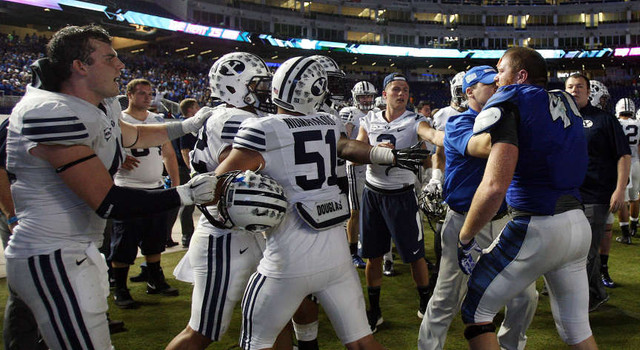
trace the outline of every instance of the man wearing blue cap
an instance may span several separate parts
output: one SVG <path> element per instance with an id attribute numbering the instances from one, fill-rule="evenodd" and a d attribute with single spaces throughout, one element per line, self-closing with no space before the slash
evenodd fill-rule
<path id="1" fill-rule="evenodd" d="M 572 96 L 561 90 L 545 91 L 548 75 L 544 58 L 535 50 L 523 46 L 508 49 L 497 64 L 498 72 L 496 79 L 499 89 L 484 106 L 474 121 L 474 134 L 490 133 L 492 145 L 482 180 L 475 194 L 459 235 L 458 260 L 461 269 L 470 276 L 467 293 L 461 308 L 462 319 L 466 326 L 464 334 L 471 349 L 500 349 L 493 322 L 495 316 L 504 305 L 543 275 L 547 284 L 554 321 L 560 337 L 573 349 L 598 349 L 589 324 L 588 309 L 589 302 L 586 263 L 591 237 L 590 227 L 581 202 L 580 187 L 585 177 L 588 161 L 587 144 L 583 129 L 583 120 Z M 470 252 L 479 248 L 474 238 L 502 207 L 505 196 L 512 217 L 499 236 L 476 263 Z"/>
<path id="2" fill-rule="evenodd" d="M 458 235 L 470 206 L 476 189 L 481 182 L 491 145 L 490 135 L 485 133 L 473 137 L 473 127 L 476 116 L 496 90 L 495 78 L 498 72 L 490 66 L 478 66 L 471 69 L 464 75 L 462 85 L 469 108 L 464 112 L 449 119 L 445 129 L 444 149 L 446 160 L 443 195 L 449 207 L 441 232 L 442 252 L 438 279 L 432 297 L 429 302 L 420 329 L 418 343 L 420 350 L 430 350 L 443 349 L 448 329 L 453 318 L 457 312 L 467 289 L 468 277 L 459 269 L 457 261 L 457 247 Z M 537 304 L 537 295 L 534 283 L 507 304 L 507 312 L 498 336 L 501 348 L 510 350 L 523 349 L 526 343 L 525 333 L 533 317 Z M 497 237 L 508 220 L 506 204 L 503 203 L 498 215 L 482 229 L 476 237 L 479 247 L 487 248 Z"/>
<path id="3" fill-rule="evenodd" d="M 412 171 L 395 167 L 368 165 L 365 180 L 360 217 L 360 242 L 362 243 L 361 256 L 368 259 L 366 270 L 366 278 L 370 308 L 367 314 L 372 331 L 383 322 L 379 303 L 382 278 L 382 257 L 389 249 L 391 237 L 395 242 L 400 256 L 405 263 L 410 263 L 413 276 L 420 298 L 419 318 L 424 314 L 430 294 L 428 270 L 424 255 L 424 238 L 421 218 L 418 212 L 418 205 L 414 187 L 416 176 Z M 425 117 L 406 109 L 409 98 L 409 86 L 404 75 L 397 73 L 392 73 L 385 77 L 382 96 L 387 100 L 386 110 L 371 112 L 361 119 L 360 129 L 357 139 L 375 146 L 394 148 L 407 148 L 425 139 L 441 147 L 444 133 L 434 130 L 428 123 Z"/>

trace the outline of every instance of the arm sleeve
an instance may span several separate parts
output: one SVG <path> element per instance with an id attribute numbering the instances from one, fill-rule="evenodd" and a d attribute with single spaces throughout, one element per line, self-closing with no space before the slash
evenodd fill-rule
<path id="1" fill-rule="evenodd" d="M 490 130 L 492 145 L 498 143 L 508 143 L 518 147 L 519 143 L 518 137 L 519 115 L 515 106 L 508 104 L 504 104 L 501 106 L 503 109 L 503 116 Z"/>
<path id="2" fill-rule="evenodd" d="M 141 217 L 179 207 L 181 203 L 180 197 L 175 188 L 164 190 L 146 190 L 113 185 L 100 205 L 95 211 L 101 218 L 123 220 Z"/>

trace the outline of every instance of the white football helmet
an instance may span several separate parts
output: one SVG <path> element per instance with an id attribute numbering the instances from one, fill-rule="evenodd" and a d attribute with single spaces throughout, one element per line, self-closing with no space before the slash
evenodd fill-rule
<path id="1" fill-rule="evenodd" d="M 615 108 L 616 116 L 616 117 L 620 117 L 622 115 L 632 118 L 635 116 L 636 111 L 634 102 L 629 98 L 621 98 L 616 104 Z"/>
<path id="2" fill-rule="evenodd" d="M 306 115 L 315 114 L 324 100 L 328 92 L 327 87 L 327 74 L 322 65 L 317 61 L 309 57 L 294 57 L 284 62 L 276 71 L 273 77 L 272 89 L 271 94 L 273 102 L 278 106 L 288 111 L 300 113 Z"/>
<path id="3" fill-rule="evenodd" d="M 269 99 L 270 95 L 271 81 L 272 75 L 269 69 L 263 60 L 259 57 L 253 54 L 244 52 L 234 52 L 225 55 L 218 59 L 212 66 L 209 72 L 209 82 L 212 92 L 212 96 L 219 98 L 223 101 L 238 108 L 248 106 L 252 106 L 259 110 L 271 113 L 275 112 L 275 108 Z"/>
<path id="4" fill-rule="evenodd" d="M 353 101 L 354 106 L 364 112 L 368 111 L 374 108 L 375 102 L 375 98 L 377 94 L 377 90 L 373 84 L 367 81 L 361 81 L 356 83 L 351 91 L 352 95 Z M 359 97 L 363 97 L 370 96 L 370 101 L 360 101 Z"/>
<path id="5" fill-rule="evenodd" d="M 592 106 L 597 107 L 602 109 L 606 108 L 606 106 L 611 96 L 610 95 L 606 86 L 602 83 L 596 80 L 590 80 L 590 91 L 589 100 Z"/>
<path id="6" fill-rule="evenodd" d="M 467 71 L 461 71 L 454 76 L 450 82 L 451 101 L 458 106 L 463 106 L 463 103 L 466 101 L 465 94 L 462 90 L 463 78 Z"/>
<path id="7" fill-rule="evenodd" d="M 237 171 L 228 173 L 223 183 L 222 192 L 218 206 L 220 216 L 231 226 L 253 232 L 262 232 L 275 227 L 283 220 L 287 209 L 287 201 L 283 187 L 270 177 L 248 170 L 243 172 Z"/>
<path id="8" fill-rule="evenodd" d="M 375 107 L 381 109 L 381 110 L 386 109 L 386 100 L 384 97 L 380 96 L 379 96 L 375 98 Z"/>
<path id="9" fill-rule="evenodd" d="M 329 57 L 321 55 L 314 55 L 309 58 L 315 59 L 321 64 L 327 73 L 328 79 L 328 84 L 329 98 L 333 103 L 338 103 L 346 99 L 348 95 L 348 91 L 346 85 L 346 74 L 341 70 L 336 61 Z"/>

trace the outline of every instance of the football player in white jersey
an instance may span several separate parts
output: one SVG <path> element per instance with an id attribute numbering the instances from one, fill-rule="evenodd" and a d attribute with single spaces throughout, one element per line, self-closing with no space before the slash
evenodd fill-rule
<path id="1" fill-rule="evenodd" d="M 200 218 L 186 257 L 189 261 L 193 270 L 194 284 L 191 317 L 186 328 L 171 341 L 166 349 L 204 349 L 212 342 L 218 341 L 228 329 L 234 307 L 241 297 L 250 275 L 255 271 L 264 249 L 265 241 L 262 235 L 241 229 L 217 228 L 218 213 L 215 206 L 200 207 L 204 214 Z M 271 75 L 269 68 L 261 58 L 250 53 L 242 52 L 235 52 L 224 55 L 214 63 L 209 72 L 209 80 L 212 94 L 226 103 L 215 108 L 213 115 L 199 132 L 196 144 L 190 155 L 193 170 L 197 173 L 205 173 L 215 170 L 218 166 L 230 153 L 233 140 L 241 124 L 245 120 L 258 117 L 258 110 L 265 112 L 273 111 L 269 102 Z"/>
<path id="2" fill-rule="evenodd" d="M 383 349 L 374 339 L 367 323 L 362 291 L 356 271 L 351 264 L 348 247 L 341 223 L 349 217 L 346 195 L 341 194 L 337 185 L 336 164 L 338 156 L 354 161 L 384 163 L 399 162 L 402 151 L 370 146 L 347 138 L 339 118 L 329 114 L 315 112 L 327 92 L 327 76 L 321 64 L 308 57 L 295 57 L 282 64 L 273 76 L 272 100 L 278 107 L 278 115 L 244 121 L 235 137 L 232 151 L 216 170 L 217 175 L 232 170 L 261 169 L 261 172 L 274 178 L 285 190 L 289 203 L 284 221 L 267 236 L 266 250 L 256 272 L 249 280 L 242 303 L 243 323 L 241 346 L 245 349 L 271 349 L 277 335 L 293 315 L 301 301 L 309 294 L 315 294 L 330 319 L 338 336 L 348 349 Z"/>
<path id="3" fill-rule="evenodd" d="M 353 265 L 359 268 L 363 268 L 367 265 L 358 254 L 359 218 L 360 202 L 364 185 L 366 166 L 347 162 L 347 173 L 349 185 L 349 202 L 351 211 L 351 215 L 347 223 L 347 234 Z M 347 138 L 355 139 L 359 131 L 361 118 L 374 108 L 375 98 L 377 95 L 377 91 L 374 85 L 367 81 L 361 81 L 356 83 L 351 91 L 353 102 L 353 106 L 344 107 L 339 113 L 342 120 L 345 126 Z"/>
<path id="4" fill-rule="evenodd" d="M 634 229 L 637 229 L 638 208 L 638 204 L 640 184 L 640 161 L 638 156 L 639 138 L 639 132 L 640 126 L 635 117 L 636 108 L 634 102 L 629 98 L 622 98 L 616 104 L 615 109 L 616 115 L 628 140 L 631 151 L 631 163 L 629 181 L 625 195 L 625 200 L 630 206 L 623 205 L 618 212 L 619 222 L 622 235 L 616 238 L 617 243 L 631 244 L 631 232 L 629 224 L 630 211 L 632 217 L 636 218 Z M 603 270 L 603 283 L 605 275 Z M 608 280 L 611 280 L 609 276 Z"/>
<path id="5" fill-rule="evenodd" d="M 161 254 L 165 248 L 165 239 L 162 239 L 162 234 L 166 235 L 172 226 L 168 219 L 168 212 L 160 212 L 143 217 L 121 220 L 113 220 L 113 229 L 111 233 L 111 253 L 108 259 L 112 266 L 112 276 L 115 283 L 114 302 L 118 307 L 126 309 L 136 308 L 140 305 L 132 298 L 127 287 L 127 280 L 130 265 L 134 263 L 139 248 L 145 259 L 148 277 L 147 284 L 147 293 L 174 296 L 179 294 L 178 290 L 170 286 L 166 281 L 161 266 Z M 114 183 L 118 186 L 143 189 L 162 189 L 164 184 L 163 177 L 163 164 L 167 171 L 174 186 L 180 184 L 176 154 L 171 142 L 167 142 L 160 147 L 125 149 L 126 156 L 135 158 L 138 164 L 132 169 L 119 168 L 114 177 Z M 123 111 L 121 119 L 131 124 L 164 124 L 164 117 L 160 114 L 149 112 L 153 95 L 152 85 L 147 79 L 134 79 L 127 84 L 126 93 L 129 102 L 127 109 Z"/>
<path id="6" fill-rule="evenodd" d="M 108 294 L 107 265 L 96 248 L 102 241 L 106 218 L 122 219 L 166 210 L 186 204 L 211 202 L 217 178 L 211 175 L 200 175 L 189 183 L 169 190 L 151 191 L 125 188 L 114 185 L 112 178 L 124 158 L 123 148 L 146 148 L 162 144 L 173 138 L 198 129 L 210 114 L 208 110 L 191 120 L 173 125 L 133 125 L 119 120 L 121 109 L 114 97 L 118 94 L 118 79 L 124 66 L 111 44 L 111 37 L 102 27 L 92 25 L 83 27 L 68 26 L 55 33 L 47 46 L 47 58 L 39 60 L 34 70 L 34 85 L 27 88 L 27 93 L 12 112 L 7 140 L 7 169 L 14 178 L 11 188 L 19 221 L 5 254 L 8 283 L 33 312 L 46 343 L 52 349 L 112 349 L 106 315 Z"/>
<path id="7" fill-rule="evenodd" d="M 403 261 L 411 264 L 412 275 L 417 287 L 420 298 L 419 317 L 423 315 L 430 295 L 428 267 L 424 258 L 424 241 L 422 223 L 414 187 L 417 175 L 405 169 L 389 168 L 371 164 L 367 166 L 366 179 L 360 214 L 360 240 L 362 244 L 362 257 L 367 258 L 366 277 L 370 308 L 367 319 L 373 332 L 383 321 L 379 304 L 382 279 L 382 264 L 383 256 L 387 251 L 392 237 Z M 387 109 L 377 112 L 369 112 L 361 121 L 359 133 L 357 139 L 370 144 L 396 148 L 410 147 L 422 140 L 426 140 L 436 145 L 442 146 L 444 133 L 433 129 L 424 117 L 406 109 L 409 97 L 409 86 L 405 76 L 398 73 L 391 73 L 384 79 L 383 94 L 387 101 Z"/>

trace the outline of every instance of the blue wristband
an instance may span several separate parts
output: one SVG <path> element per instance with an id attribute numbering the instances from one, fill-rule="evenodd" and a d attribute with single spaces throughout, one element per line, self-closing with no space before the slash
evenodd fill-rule
<path id="1" fill-rule="evenodd" d="M 11 216 L 13 217 L 8 218 L 7 223 L 9 225 L 11 225 L 18 222 L 19 220 L 20 219 L 16 216 Z"/>

